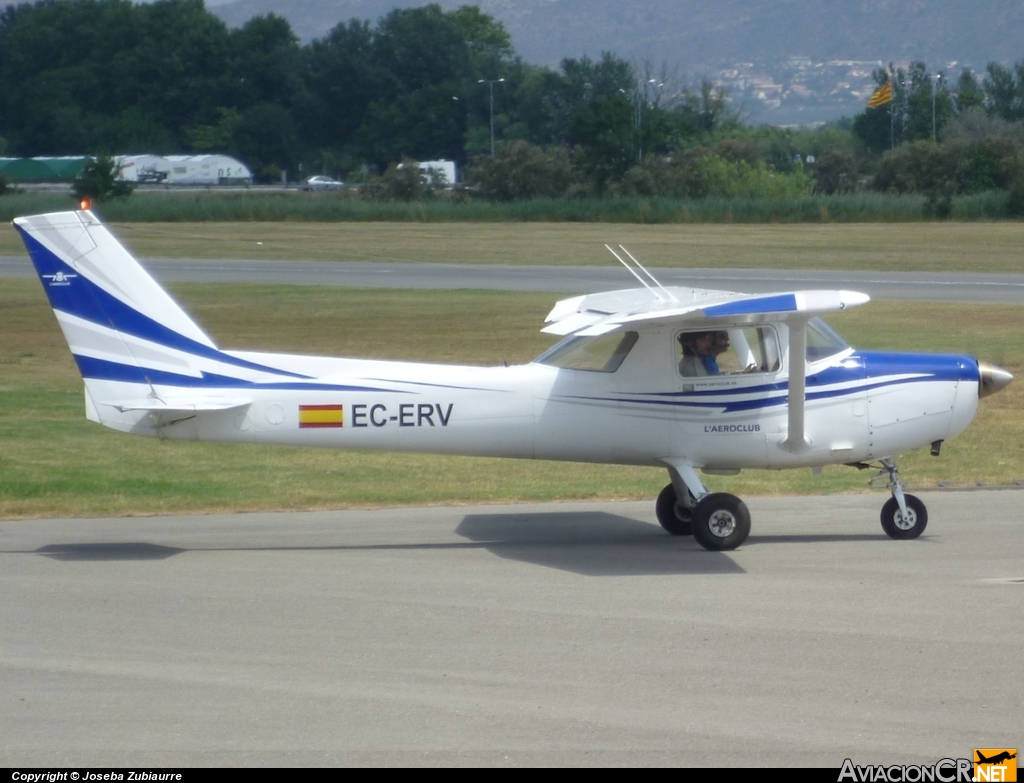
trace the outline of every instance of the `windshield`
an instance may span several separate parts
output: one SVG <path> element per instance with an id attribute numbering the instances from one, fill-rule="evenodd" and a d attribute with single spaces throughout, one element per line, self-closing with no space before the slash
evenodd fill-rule
<path id="1" fill-rule="evenodd" d="M 594 337 L 571 336 L 560 342 L 538 357 L 535 362 L 561 368 L 611 373 L 617 370 L 639 337 L 636 332 L 608 334 Z"/>
<path id="2" fill-rule="evenodd" d="M 806 360 L 810 362 L 817 361 L 834 355 L 849 348 L 848 344 L 830 327 L 821 318 L 815 317 L 808 323 L 806 343 Z"/>

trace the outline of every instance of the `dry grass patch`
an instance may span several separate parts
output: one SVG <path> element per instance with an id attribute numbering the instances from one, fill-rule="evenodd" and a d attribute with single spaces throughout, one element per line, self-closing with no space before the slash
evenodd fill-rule
<path id="1" fill-rule="evenodd" d="M 594 223 L 353 223 L 268 222 L 264 223 L 113 223 L 112 230 L 140 257 L 312 260 L 408 261 L 483 264 L 601 265 L 612 263 L 603 243 L 624 244 L 645 263 L 657 267 L 808 269 L 912 271 L 1024 272 L 1024 222 L 785 225 L 649 225 Z M 12 227 L 0 226 L 0 255 L 22 254 L 24 250 Z"/>

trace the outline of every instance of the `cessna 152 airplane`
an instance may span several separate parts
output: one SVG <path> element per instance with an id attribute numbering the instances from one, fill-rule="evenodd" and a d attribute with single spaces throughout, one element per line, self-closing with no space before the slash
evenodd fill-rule
<path id="1" fill-rule="evenodd" d="M 655 503 L 658 521 L 672 535 L 691 535 L 710 551 L 736 549 L 750 533 L 747 505 L 731 494 L 709 492 L 698 474 L 733 474 L 744 468 L 781 469 L 839 464 L 878 468 L 876 480 L 892 491 L 880 514 L 883 528 L 892 539 L 916 538 L 926 528 L 927 512 L 920 500 L 904 492 L 893 457 L 900 452 L 929 445 L 936 456 L 943 441 L 965 430 L 982 398 L 1013 380 L 1007 371 L 967 356 L 855 351 L 817 316 L 868 302 L 861 292 L 815 290 L 762 295 L 662 286 L 624 249 L 611 250 L 643 286 L 558 301 L 542 331 L 565 338 L 528 365 L 488 368 L 220 350 L 88 210 L 19 218 L 15 220 L 84 380 L 86 417 L 115 430 L 161 438 L 296 445 L 661 466 L 671 479 Z"/>

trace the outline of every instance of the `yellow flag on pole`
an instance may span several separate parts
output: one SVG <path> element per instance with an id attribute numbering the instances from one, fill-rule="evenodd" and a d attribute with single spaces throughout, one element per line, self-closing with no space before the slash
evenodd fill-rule
<path id="1" fill-rule="evenodd" d="M 888 81 L 876 90 L 869 99 L 867 103 L 867 108 L 875 108 L 889 103 L 893 100 L 892 83 Z"/>

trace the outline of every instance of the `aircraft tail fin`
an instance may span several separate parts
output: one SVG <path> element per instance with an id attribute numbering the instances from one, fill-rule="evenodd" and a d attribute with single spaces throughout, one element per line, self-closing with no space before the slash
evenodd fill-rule
<path id="1" fill-rule="evenodd" d="M 96 326 L 110 336 L 116 332 L 123 344 L 115 347 L 110 339 L 101 342 L 106 350 L 119 354 L 129 364 L 142 365 L 132 343 L 139 341 L 161 345 L 196 344 L 211 350 L 217 348 L 207 335 L 138 263 L 90 211 L 77 211 L 16 218 L 13 225 L 19 231 L 75 357 L 97 351 Z"/>
<path id="2" fill-rule="evenodd" d="M 85 382 L 87 417 L 122 430 L 146 415 L 151 420 L 174 417 L 179 410 L 222 410 L 242 403 L 241 399 L 211 400 L 212 387 L 241 386 L 264 375 L 264 369 L 219 351 L 213 342 L 116 239 L 90 211 L 76 211 L 15 218 L 14 224 L 25 244 L 58 321 Z"/>

